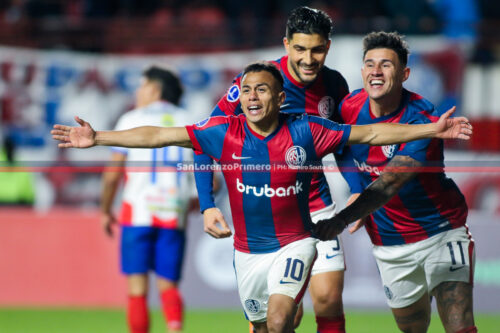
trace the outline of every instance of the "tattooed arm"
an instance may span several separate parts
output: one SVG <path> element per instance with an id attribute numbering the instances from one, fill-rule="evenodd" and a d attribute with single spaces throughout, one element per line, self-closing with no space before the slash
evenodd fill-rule
<path id="1" fill-rule="evenodd" d="M 370 184 L 359 196 L 352 204 L 348 206 L 331 219 L 318 222 L 315 229 L 317 236 L 322 240 L 332 239 L 344 229 L 349 223 L 365 217 L 385 204 L 408 182 L 416 176 L 418 168 L 422 166 L 420 162 L 408 156 L 398 155 L 389 162 L 377 180 Z"/>

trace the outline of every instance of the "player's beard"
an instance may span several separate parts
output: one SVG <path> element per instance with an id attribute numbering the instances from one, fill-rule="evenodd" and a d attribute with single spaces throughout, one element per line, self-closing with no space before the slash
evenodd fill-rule
<path id="1" fill-rule="evenodd" d="M 303 74 L 300 70 L 300 66 L 293 66 L 292 64 L 292 68 L 297 77 L 299 78 L 301 83 L 306 84 L 308 84 L 312 82 L 317 78 L 318 74 L 318 72 L 316 72 L 312 75 L 307 75 Z"/>

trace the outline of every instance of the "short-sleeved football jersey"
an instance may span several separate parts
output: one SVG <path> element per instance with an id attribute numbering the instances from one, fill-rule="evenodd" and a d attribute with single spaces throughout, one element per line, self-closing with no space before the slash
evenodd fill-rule
<path id="1" fill-rule="evenodd" d="M 311 222 L 309 208 L 309 195 L 312 173 L 302 167 L 317 165 L 321 158 L 329 153 L 341 150 L 350 135 L 350 126 L 342 125 L 317 117 L 301 115 L 280 114 L 280 122 L 278 128 L 267 137 L 263 137 L 251 130 L 248 126 L 244 115 L 226 117 L 222 116 L 213 117 L 187 128 L 196 153 L 205 153 L 220 163 L 228 190 L 235 232 L 234 237 L 234 246 L 239 251 L 251 253 L 264 253 L 273 252 L 294 241 L 311 236 Z"/>
<path id="2" fill-rule="evenodd" d="M 342 99 L 347 95 L 349 91 L 347 83 L 343 76 L 337 71 L 324 66 L 323 67 L 314 81 L 306 85 L 303 84 L 294 79 L 288 70 L 287 64 L 288 56 L 284 56 L 273 62 L 280 70 L 283 75 L 284 81 L 284 89 L 286 96 L 285 101 L 281 107 L 281 112 L 298 114 L 305 113 L 336 121 L 335 116 L 337 115 L 336 111 Z M 219 101 L 212 112 L 211 116 L 217 116 L 221 115 L 226 116 L 243 114 L 240 103 L 240 91 L 241 73 L 233 80 L 233 84 Z M 310 207 L 311 211 L 318 211 L 333 204 L 330 192 L 330 188 L 322 171 L 320 170 L 313 176 L 310 194 Z M 198 190 L 200 197 L 200 205 L 204 207 L 204 203 L 211 200 L 205 197 L 211 191 L 211 177 L 206 178 L 204 173 L 196 174 Z M 202 161 L 199 156 L 194 159 L 201 164 L 209 161 Z"/>
<path id="3" fill-rule="evenodd" d="M 344 161 L 357 168 L 360 173 L 356 179 L 361 182 L 361 187 L 365 188 L 372 182 L 377 179 L 389 161 L 396 156 L 401 155 L 408 156 L 420 162 L 428 168 L 411 180 L 387 203 L 381 208 L 370 215 L 366 224 L 366 228 L 374 245 L 395 245 L 416 242 L 430 237 L 441 232 L 465 225 L 468 211 L 464 197 L 452 179 L 446 177 L 444 170 L 443 141 L 439 139 L 426 139 L 403 144 L 381 146 L 351 145 L 349 148 L 352 155 L 352 161 Z M 364 125 L 378 123 L 422 124 L 437 121 L 439 115 L 432 104 L 417 94 L 404 90 L 402 102 L 399 108 L 392 113 L 381 117 L 376 117 L 371 113 L 369 105 L 369 97 L 365 89 L 353 91 L 341 104 L 340 113 L 343 122 L 347 124 Z M 350 186 L 356 188 L 356 183 Z"/>
<path id="4" fill-rule="evenodd" d="M 188 149 L 177 147 L 168 147 L 148 149 L 113 147 L 113 151 L 122 153 L 127 155 L 125 180 L 120 217 L 120 223 L 124 225 L 143 226 L 152 226 L 176 229 L 183 229 L 185 225 L 185 218 L 187 206 L 192 193 L 193 180 L 191 174 L 177 171 L 177 163 L 192 159 L 192 152 Z M 124 114 L 117 123 L 115 130 L 122 130 L 140 126 L 183 126 L 187 124 L 185 111 L 168 102 L 155 102 L 145 107 L 133 110 Z"/>

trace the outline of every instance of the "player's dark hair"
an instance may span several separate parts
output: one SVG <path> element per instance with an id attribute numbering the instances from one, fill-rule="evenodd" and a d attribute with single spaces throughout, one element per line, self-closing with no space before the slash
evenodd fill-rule
<path id="1" fill-rule="evenodd" d="M 301 6 L 292 10 L 288 17 L 286 28 L 286 35 L 287 39 L 292 39 L 294 33 L 314 34 L 318 34 L 328 40 L 332 31 L 333 23 L 330 17 L 323 10 L 315 9 L 305 6 Z"/>
<path id="2" fill-rule="evenodd" d="M 256 62 L 252 63 L 245 67 L 242 76 L 246 75 L 247 73 L 254 72 L 259 72 L 266 71 L 273 75 L 274 78 L 278 81 L 280 90 L 281 91 L 283 90 L 284 80 L 282 75 L 280 71 L 274 64 L 270 62 L 263 61 L 261 62 Z"/>
<path id="3" fill-rule="evenodd" d="M 404 36 L 399 34 L 396 32 L 386 32 L 380 31 L 378 32 L 372 32 L 366 35 L 363 40 L 363 59 L 368 51 L 373 50 L 371 49 L 385 48 L 393 50 L 397 55 L 401 64 L 406 67 L 408 61 L 408 57 L 410 53 L 409 47 L 407 43 L 403 38 Z"/>
<path id="4" fill-rule="evenodd" d="M 178 106 L 183 93 L 183 88 L 179 78 L 174 73 L 167 69 L 155 66 L 152 66 L 143 71 L 143 75 L 146 79 L 158 83 L 161 87 L 161 99 L 167 101 Z"/>

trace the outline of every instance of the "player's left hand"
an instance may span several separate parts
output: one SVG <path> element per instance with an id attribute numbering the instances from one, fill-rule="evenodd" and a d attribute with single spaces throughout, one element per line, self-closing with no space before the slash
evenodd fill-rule
<path id="1" fill-rule="evenodd" d="M 345 229 L 347 225 L 347 223 L 337 215 L 329 219 L 319 221 L 315 226 L 313 230 L 314 234 L 322 241 L 331 240 L 333 239 Z"/>
<path id="2" fill-rule="evenodd" d="M 436 137 L 443 139 L 456 139 L 469 140 L 473 132 L 472 126 L 469 121 L 466 117 L 458 117 L 450 118 L 453 113 L 456 109 L 455 105 L 451 108 L 442 115 L 436 123 L 437 129 Z"/>

